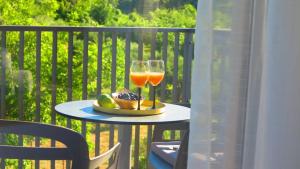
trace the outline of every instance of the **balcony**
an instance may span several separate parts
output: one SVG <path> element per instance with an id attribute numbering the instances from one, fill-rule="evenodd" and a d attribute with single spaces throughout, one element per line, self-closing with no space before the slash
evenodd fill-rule
<path id="1" fill-rule="evenodd" d="M 0 26 L 1 38 L 1 50 L 2 54 L 1 61 L 1 110 L 0 117 L 4 118 L 33 121 L 54 124 L 68 127 L 80 132 L 88 140 L 91 156 L 98 155 L 114 145 L 118 139 L 118 125 L 97 124 L 88 122 L 69 119 L 59 115 L 54 111 L 54 106 L 60 103 L 73 100 L 94 99 L 101 93 L 111 93 L 125 88 L 135 90 L 134 86 L 130 84 L 129 75 L 130 62 L 134 59 L 151 59 L 157 58 L 165 60 L 166 70 L 166 76 L 158 91 L 158 95 L 161 101 L 178 104 L 188 104 L 191 97 L 191 71 L 193 59 L 194 37 L 194 29 L 176 28 L 147 28 L 125 27 L 50 27 L 28 26 Z M 147 168 L 147 156 L 152 137 L 153 126 L 141 126 L 135 125 L 132 130 L 132 168 Z M 64 161 L 53 161 L 49 162 L 39 161 L 25 161 L 19 160 L 0 163 L 2 168 L 10 164 L 18 165 L 20 169 L 24 165 L 38 168 L 69 168 L 71 163 Z M 57 143 L 44 139 L 21 136 L 12 136 L 10 144 L 33 146 L 62 146 Z M 213 43 L 224 42 L 228 31 L 217 30 L 213 33 L 218 35 Z M 177 131 L 171 131 L 165 135 L 170 138 L 181 137 Z M 153 89 L 147 87 L 142 94 L 147 98 L 153 97 L 147 93 Z M 215 53 L 220 52 L 225 45 L 221 43 Z"/>

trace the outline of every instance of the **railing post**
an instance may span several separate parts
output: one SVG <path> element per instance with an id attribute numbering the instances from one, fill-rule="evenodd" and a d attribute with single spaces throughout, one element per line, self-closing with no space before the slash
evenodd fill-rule
<path id="1" fill-rule="evenodd" d="M 0 117 L 3 118 L 4 118 L 6 109 L 5 101 L 6 89 L 5 85 L 6 83 L 6 64 L 7 60 L 6 55 L 7 55 L 6 48 L 6 31 L 2 31 L 1 38 L 1 55 L 2 59 L 1 68 L 1 84 L 0 82 L 1 86 L 1 110 Z"/>
<path id="2" fill-rule="evenodd" d="M 6 55 L 6 31 L 2 31 L 1 36 L 1 55 L 2 59 L 1 68 L 1 82 L 0 80 L 1 88 L 1 98 L 0 118 L 4 118 L 5 117 L 6 107 L 5 103 L 6 87 L 5 88 L 6 80 L 6 64 L 7 60 Z M 5 159 L 1 159 L 0 169 L 5 169 Z M 5 137 L 4 135 L 0 135 L 0 143 L 3 144 L 5 143 Z"/>
<path id="3" fill-rule="evenodd" d="M 130 65 L 130 57 L 131 41 L 131 32 L 126 32 L 126 40 L 125 55 L 125 78 L 124 87 L 128 89 L 129 89 L 129 81 Z"/>
<path id="4" fill-rule="evenodd" d="M 88 93 L 87 88 L 88 88 L 87 84 L 88 86 L 88 33 L 87 31 L 83 31 L 84 38 L 83 45 L 83 69 L 82 76 L 83 74 L 82 91 L 82 99 L 85 100 L 87 99 Z M 83 121 L 82 119 L 82 125 L 81 132 L 84 138 L 86 138 L 86 121 Z"/>
<path id="5" fill-rule="evenodd" d="M 41 31 L 37 31 L 36 34 L 36 107 L 35 120 L 36 122 L 40 122 L 40 117 L 41 99 L 41 90 L 40 92 L 41 86 Z M 37 137 L 35 139 L 35 147 L 40 147 L 40 139 L 41 138 Z M 35 162 L 35 168 L 40 168 L 39 162 L 37 159 Z"/>
<path id="6" fill-rule="evenodd" d="M 190 103 L 191 95 L 191 83 L 192 69 L 192 65 L 194 50 L 193 35 L 192 33 L 188 33 L 188 48 L 187 57 L 188 55 L 187 63 L 188 61 L 187 66 L 187 81 L 186 90 L 185 88 L 187 95 L 187 102 L 185 103 Z"/>
<path id="7" fill-rule="evenodd" d="M 121 156 L 128 156 L 128 158 L 127 159 L 123 161 L 119 161 L 118 168 L 126 167 L 130 168 L 131 164 L 130 165 L 131 151 L 131 146 L 132 130 L 132 126 L 130 125 L 119 125 L 118 130 L 118 141 L 122 143 L 121 150 L 121 154 L 120 155 L 125 152 L 130 152 L 129 157 L 128 154 L 124 154 Z M 131 32 L 126 32 L 126 36 L 125 59 L 125 74 L 124 87 L 128 89 L 129 89 L 129 78 L 130 60 L 130 56 L 131 38 Z"/>
<path id="8" fill-rule="evenodd" d="M 192 44 L 192 34 L 187 32 L 186 31 L 184 38 L 184 46 L 183 55 L 184 59 L 183 70 L 183 99 L 183 103 L 189 103 L 190 95 L 191 74 L 192 58 L 192 49 L 193 51 Z"/>
<path id="9" fill-rule="evenodd" d="M 51 123 L 55 125 L 56 123 L 56 113 L 54 108 L 56 104 L 56 99 L 57 85 L 57 81 L 56 77 L 57 73 L 57 31 L 53 31 L 53 35 L 52 52 L 52 82 L 51 86 L 52 90 L 51 103 Z M 53 159 L 51 162 L 51 169 L 55 169 L 55 162 Z M 54 147 L 55 147 L 55 140 L 51 140 L 51 146 Z"/>
<path id="10" fill-rule="evenodd" d="M 19 45 L 19 60 L 18 67 L 19 65 L 18 78 L 18 86 L 19 84 L 18 91 L 18 102 L 19 118 L 20 120 L 24 120 L 24 89 L 24 74 L 25 76 L 24 67 L 24 31 L 20 31 L 20 35 L 19 36 L 20 40 Z M 23 146 L 23 137 L 22 135 L 18 135 L 18 144 L 19 146 Z M 18 168 L 21 169 L 23 168 L 23 161 L 24 160 L 20 159 L 18 161 Z"/>
<path id="11" fill-rule="evenodd" d="M 103 32 L 101 31 L 99 31 L 97 35 L 98 41 L 98 45 L 97 62 L 97 85 L 96 83 L 97 91 L 97 96 L 101 94 L 102 80 L 102 53 L 103 47 L 102 49 L 103 41 Z M 97 123 L 96 125 L 95 136 L 95 154 L 97 157 L 100 153 L 100 124 Z"/>
<path id="12" fill-rule="evenodd" d="M 73 90 L 72 84 L 73 78 L 72 74 L 73 58 L 73 33 L 74 32 L 70 31 L 68 33 L 68 73 L 67 71 L 68 79 L 67 97 L 67 101 L 71 101 L 72 99 L 72 88 Z M 67 118 L 67 127 L 70 128 L 72 127 L 72 123 L 70 118 Z M 71 168 L 71 164 L 69 160 L 67 160 L 66 163 L 66 168 L 69 169 Z"/>
<path id="13" fill-rule="evenodd" d="M 167 98 L 165 96 L 166 94 L 167 75 L 168 76 L 167 70 L 168 64 L 167 60 L 168 52 L 168 32 L 163 32 L 163 40 L 162 44 L 163 42 L 162 49 L 162 58 L 164 62 L 165 66 L 165 77 L 162 82 L 161 85 L 161 101 L 163 101 Z"/>
<path id="14" fill-rule="evenodd" d="M 174 51 L 173 66 L 174 64 L 173 73 L 174 71 L 173 76 L 173 80 L 172 82 L 173 86 L 172 97 L 172 101 L 173 103 L 177 103 L 178 101 L 178 65 L 179 49 L 179 36 L 180 36 L 179 32 L 176 32 L 175 35 L 174 47 Z"/>
<path id="15" fill-rule="evenodd" d="M 131 155 L 131 143 L 132 129 L 131 125 L 119 125 L 119 142 L 123 143 L 121 145 L 120 154 L 118 155 L 122 156 L 118 162 L 118 167 L 116 168 L 121 168 L 130 169 L 131 165 L 130 163 Z"/>

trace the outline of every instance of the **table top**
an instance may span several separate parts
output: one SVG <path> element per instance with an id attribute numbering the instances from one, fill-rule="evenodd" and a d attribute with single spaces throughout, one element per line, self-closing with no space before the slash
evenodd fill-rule
<path id="1" fill-rule="evenodd" d="M 98 111 L 94 111 L 92 104 L 93 105 L 94 100 L 83 100 L 77 101 L 66 102 L 55 106 L 55 110 L 60 114 L 68 117 L 73 119 L 84 120 L 92 122 L 96 122 L 110 124 L 117 124 L 140 125 L 147 125 L 171 123 L 175 123 L 180 122 L 189 121 L 190 117 L 190 108 L 178 105 L 170 104 L 165 103 L 166 107 L 165 108 L 165 112 L 161 114 L 157 115 L 143 116 L 126 116 L 106 114 Z"/>

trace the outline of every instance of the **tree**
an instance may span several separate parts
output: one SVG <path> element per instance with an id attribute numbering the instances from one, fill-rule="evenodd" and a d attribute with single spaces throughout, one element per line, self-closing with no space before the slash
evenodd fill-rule
<path id="1" fill-rule="evenodd" d="M 109 21 L 115 19 L 113 18 L 119 15 L 120 11 L 121 10 L 117 9 L 118 2 L 115 0 L 112 1 L 108 0 L 95 0 L 91 8 L 90 15 L 92 19 L 96 21 L 100 24 L 103 25 Z"/>

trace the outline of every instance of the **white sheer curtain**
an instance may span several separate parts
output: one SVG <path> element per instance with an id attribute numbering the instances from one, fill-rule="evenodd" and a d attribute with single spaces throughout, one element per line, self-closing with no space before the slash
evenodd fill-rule
<path id="1" fill-rule="evenodd" d="M 199 0 L 197 20 L 194 67 L 192 76 L 192 91 L 191 128 L 189 146 L 188 168 L 207 169 L 295 169 L 300 168 L 300 67 L 300 9 L 300 0 Z M 221 21 L 225 21 L 229 24 L 223 29 L 217 24 Z"/>

